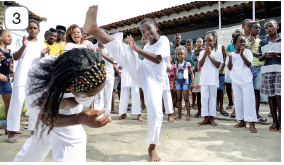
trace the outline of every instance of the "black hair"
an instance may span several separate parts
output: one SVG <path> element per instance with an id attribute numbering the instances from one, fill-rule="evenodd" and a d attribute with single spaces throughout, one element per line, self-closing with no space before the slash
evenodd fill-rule
<path id="1" fill-rule="evenodd" d="M 105 63 L 100 54 L 89 49 L 85 48 L 74 48 L 74 49 L 67 51 L 60 55 L 54 60 L 46 60 L 42 63 L 38 63 L 39 67 L 43 72 L 36 70 L 28 74 L 32 79 L 36 79 L 37 81 L 32 82 L 29 87 L 29 95 L 34 94 L 38 92 L 43 92 L 42 96 L 35 100 L 32 105 L 40 107 L 40 112 L 38 116 L 38 120 L 36 126 L 36 130 L 38 130 L 39 121 L 43 123 L 42 127 L 41 136 L 44 131 L 49 127 L 48 134 L 52 130 L 56 121 L 58 117 L 60 103 L 67 88 L 71 86 L 73 88 L 78 92 L 87 92 L 93 88 L 100 85 L 104 82 L 106 78 L 105 71 Z"/>
<path id="2" fill-rule="evenodd" d="M 236 34 L 232 40 L 233 41 L 233 45 L 234 45 L 239 37 L 242 36 L 244 37 L 244 35 L 239 33 L 237 34 Z"/>
<path id="3" fill-rule="evenodd" d="M 0 34 L 1 36 L 3 32 L 7 31 L 8 30 L 0 29 Z"/>
<path id="4" fill-rule="evenodd" d="M 158 27 L 158 25 L 156 21 L 152 18 L 147 18 L 143 19 L 140 23 L 140 27 L 145 23 L 147 22 L 157 27 Z M 161 32 L 159 29 L 157 30 L 158 34 L 161 34 Z"/>
<path id="5" fill-rule="evenodd" d="M 56 28 L 57 30 L 61 29 L 65 31 L 66 33 L 66 27 L 61 25 L 57 25 Z"/>
<path id="6" fill-rule="evenodd" d="M 249 24 L 249 29 L 252 29 L 253 26 L 258 24 L 259 25 L 260 25 L 259 22 L 251 22 L 250 26 Z"/>
<path id="7" fill-rule="evenodd" d="M 29 25 L 31 23 L 35 23 L 38 27 L 39 30 L 40 28 L 40 26 L 38 21 L 33 19 L 30 19 L 29 21 Z"/>
<path id="8" fill-rule="evenodd" d="M 175 36 L 176 39 L 176 36 L 181 36 L 181 34 L 180 33 L 176 33 Z"/>
<path id="9" fill-rule="evenodd" d="M 217 32 L 215 31 L 212 31 L 208 32 L 205 36 L 205 40 L 207 36 L 212 36 L 214 40 L 215 38 L 216 41 L 214 44 L 214 48 L 216 52 L 218 48 L 217 36 Z"/>
<path id="10" fill-rule="evenodd" d="M 187 38 L 186 43 L 193 43 L 193 40 L 192 39 L 188 39 Z"/>
<path id="11" fill-rule="evenodd" d="M 202 50 L 203 49 L 198 49 L 194 51 L 195 55 L 195 56 L 199 56 L 199 55 Z"/>
<path id="12" fill-rule="evenodd" d="M 241 33 L 243 32 L 239 29 L 237 29 L 233 32 L 236 33 Z"/>
<path id="13" fill-rule="evenodd" d="M 265 24 L 270 23 L 274 24 L 277 28 L 278 24 L 276 20 L 274 19 L 270 19 L 266 21 L 265 20 L 264 27 L 265 25 Z"/>
<path id="14" fill-rule="evenodd" d="M 196 41 L 199 39 L 201 39 L 203 42 L 203 40 L 200 36 Z"/>
<path id="15" fill-rule="evenodd" d="M 245 26 L 246 22 L 251 21 L 253 20 L 249 19 L 246 19 L 242 22 L 242 26 Z"/>
<path id="16" fill-rule="evenodd" d="M 52 28 L 51 28 L 47 31 L 51 32 L 56 33 L 58 32 L 56 29 Z"/>

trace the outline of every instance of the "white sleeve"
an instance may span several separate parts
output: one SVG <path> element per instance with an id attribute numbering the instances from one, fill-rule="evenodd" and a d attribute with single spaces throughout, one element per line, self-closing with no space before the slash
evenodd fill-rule
<path id="1" fill-rule="evenodd" d="M 200 51 L 199 57 L 200 61 L 203 57 L 205 53 L 205 50 L 201 50 L 203 51 Z"/>
<path id="2" fill-rule="evenodd" d="M 68 51 L 72 49 L 73 48 L 72 45 L 73 44 L 67 43 L 65 47 L 64 46 L 64 51 Z"/>
<path id="3" fill-rule="evenodd" d="M 228 66 L 229 61 L 229 57 L 227 56 L 225 63 L 226 66 Z"/>
<path id="4" fill-rule="evenodd" d="M 98 44 L 95 44 L 91 47 L 97 49 L 98 48 Z"/>
<path id="5" fill-rule="evenodd" d="M 156 47 L 155 51 L 153 53 L 157 55 L 161 55 L 162 57 L 162 58 L 170 56 L 170 50 L 169 41 L 167 37 L 163 36 L 161 36 L 162 38 L 161 37 L 161 42 L 159 42 L 159 43 Z"/>
<path id="6" fill-rule="evenodd" d="M 252 50 L 246 49 L 245 49 L 243 53 L 246 58 L 248 59 L 251 64 L 252 67 L 253 64 L 253 55 L 251 51 Z"/>
<path id="7" fill-rule="evenodd" d="M 22 40 L 22 38 L 17 38 L 15 42 L 13 44 L 12 42 L 11 49 L 11 54 L 13 58 L 13 54 L 19 50 L 22 46 L 23 45 Z"/>
<path id="8" fill-rule="evenodd" d="M 215 60 L 221 63 L 223 63 L 223 55 L 221 51 L 219 50 L 217 50 L 216 53 L 217 55 Z"/>

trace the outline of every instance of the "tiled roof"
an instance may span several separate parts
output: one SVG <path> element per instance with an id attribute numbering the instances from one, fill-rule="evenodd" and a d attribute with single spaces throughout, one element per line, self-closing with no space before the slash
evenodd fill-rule
<path id="1" fill-rule="evenodd" d="M 37 15 L 30 11 L 29 12 L 29 19 L 34 19 L 40 22 L 42 22 L 43 21 L 41 17 Z M 11 6 L 23 6 L 21 5 L 20 4 L 15 2 L 16 1 L 4 1 L 4 5 Z"/>

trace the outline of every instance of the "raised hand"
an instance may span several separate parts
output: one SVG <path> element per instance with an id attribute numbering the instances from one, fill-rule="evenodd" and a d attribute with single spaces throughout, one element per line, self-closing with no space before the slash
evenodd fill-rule
<path id="1" fill-rule="evenodd" d="M 28 44 L 27 36 L 25 35 L 24 35 L 23 40 L 23 44 L 26 48 Z"/>
<path id="2" fill-rule="evenodd" d="M 232 57 L 232 56 L 231 52 L 228 52 L 226 53 L 228 57 Z"/>
<path id="3" fill-rule="evenodd" d="M 245 48 L 246 47 L 241 46 L 240 49 L 240 55 L 242 55 Z"/>
<path id="4" fill-rule="evenodd" d="M 135 52 L 139 49 L 135 43 L 133 37 L 131 35 L 126 37 L 130 40 L 130 46 Z"/>
<path id="5" fill-rule="evenodd" d="M 1 74 L 0 75 L 0 80 L 4 82 L 7 82 L 8 79 L 5 75 Z"/>
<path id="6" fill-rule="evenodd" d="M 109 119 L 110 114 L 108 114 L 103 117 L 99 119 L 97 118 L 104 113 L 106 109 L 105 108 L 100 111 L 98 110 L 89 109 L 81 112 L 80 114 L 82 117 L 81 124 L 83 124 L 93 128 L 98 128 L 104 126 L 109 122 L 110 118 Z"/>
<path id="7" fill-rule="evenodd" d="M 44 48 L 41 52 L 41 57 L 42 57 L 46 56 L 44 55 L 50 52 L 50 48 L 48 47 Z"/>

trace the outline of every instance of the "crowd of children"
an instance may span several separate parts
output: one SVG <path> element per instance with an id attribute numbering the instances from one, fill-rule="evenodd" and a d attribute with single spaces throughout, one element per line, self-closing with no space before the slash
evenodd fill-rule
<path id="1" fill-rule="evenodd" d="M 161 161 L 154 148 L 159 144 L 159 137 L 162 124 L 163 112 L 168 115 L 169 122 L 177 121 L 182 119 L 182 110 L 186 109 L 186 121 L 191 121 L 191 108 L 198 109 L 195 118 L 202 116 L 203 120 L 196 124 L 200 125 L 209 124 L 217 126 L 215 121 L 216 111 L 225 116 L 230 116 L 223 108 L 223 92 L 226 88 L 229 101 L 227 109 L 235 108 L 231 116 L 240 122 L 234 128 L 245 127 L 248 121 L 251 133 L 256 133 L 255 122 L 268 124 L 267 120 L 259 115 L 259 108 L 261 95 L 268 96 L 270 111 L 274 122 L 268 131 L 281 132 L 281 36 L 278 30 L 278 23 L 273 19 L 265 21 L 264 26 L 267 37 L 261 41 L 259 37 L 261 27 L 259 23 L 246 19 L 242 24 L 244 31 L 236 30 L 232 35 L 232 42 L 226 47 L 218 44 L 218 37 L 216 31 L 211 31 L 205 35 L 204 40 L 200 37 L 196 41 L 196 49 L 194 49 L 193 39 L 187 39 L 185 46 L 181 45 L 182 38 L 181 34 L 175 34 L 174 44 L 170 45 L 168 38 L 159 34 L 158 26 L 154 19 L 146 18 L 140 24 L 143 46 L 137 46 L 130 35 L 122 41 L 123 35 L 119 33 L 109 36 L 106 30 L 97 28 L 96 22 L 97 6 L 93 6 L 88 10 L 84 29 L 75 24 L 67 28 L 61 25 L 49 29 L 45 35 L 45 41 L 40 41 L 36 38 L 40 30 L 39 22 L 30 19 L 27 31 L 29 36 L 16 40 L 11 49 L 6 48 L 13 42 L 10 33 L 5 30 L 0 30 L 0 93 L 4 101 L 7 124 L 6 134 L 10 143 L 18 142 L 15 134 L 23 133 L 20 129 L 20 115 L 23 104 L 26 97 L 26 107 L 29 112 L 29 122 L 27 128 L 32 131 L 32 136 L 26 143 L 13 161 L 43 161 L 52 147 L 54 161 L 85 161 L 86 154 L 81 153 L 86 149 L 86 142 L 84 130 L 75 124 L 83 124 L 93 127 L 101 127 L 112 121 L 111 114 L 122 114 L 117 120 L 127 119 L 127 110 L 131 110 L 133 115 L 137 115 L 140 122 L 144 121 L 140 112 L 147 107 L 148 135 L 146 141 L 149 146 L 149 155 L 152 161 Z M 117 89 L 120 100 L 118 111 L 115 107 L 114 95 Z M 18 62 L 15 74 L 9 66 L 12 58 Z M 98 42 L 94 44 L 87 40 L 88 35 L 95 36 Z M 82 111 L 82 105 L 87 106 L 100 112 Z M 67 145 L 73 143 L 78 142 L 73 149 L 63 149 Z M 49 145 L 44 146 L 36 141 L 41 138 Z M 85 117 L 86 121 L 75 118 L 80 115 Z M 15 77 L 12 90 L 10 77 Z M 132 99 L 132 104 L 128 105 L 130 91 Z M 227 66 L 229 71 L 226 77 L 224 70 Z M 37 158 L 33 158 L 38 150 L 41 150 Z M 188 98 L 192 93 L 192 105 Z M 36 74 L 33 69 L 42 70 Z M 182 98 L 186 104 L 182 108 Z M 63 152 L 73 153 L 65 156 Z M 178 113 L 174 114 L 177 106 Z M 76 130 L 76 135 L 71 132 Z M 36 108 L 32 104 L 41 107 Z"/>

